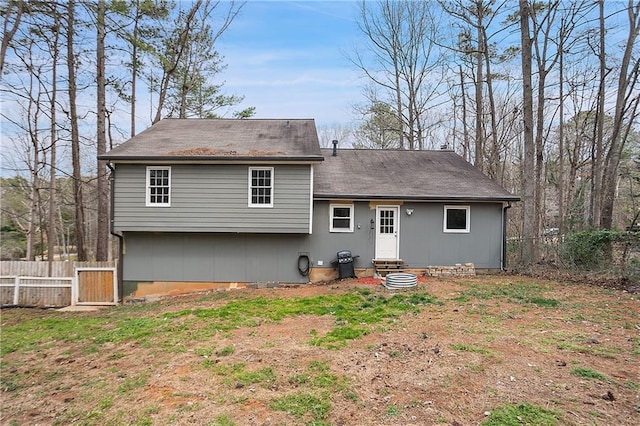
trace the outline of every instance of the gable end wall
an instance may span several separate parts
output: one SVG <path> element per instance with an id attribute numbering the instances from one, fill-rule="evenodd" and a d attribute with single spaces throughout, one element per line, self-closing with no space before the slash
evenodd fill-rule
<path id="1" fill-rule="evenodd" d="M 311 178 L 311 165 L 274 165 L 274 206 L 270 208 L 260 208 L 248 207 L 248 165 L 171 165 L 171 207 L 149 207 L 145 206 L 146 186 L 146 165 L 117 164 L 114 194 L 114 230 L 118 232 L 134 231 L 157 232 L 225 232 L 256 233 L 310 233 L 310 211 L 309 206 Z"/>

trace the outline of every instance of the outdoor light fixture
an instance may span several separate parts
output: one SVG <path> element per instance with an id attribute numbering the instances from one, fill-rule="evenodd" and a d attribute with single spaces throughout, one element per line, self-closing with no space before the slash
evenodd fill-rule
<path id="1" fill-rule="evenodd" d="M 406 209 L 405 211 L 408 216 L 411 216 L 413 213 L 414 209 Z"/>

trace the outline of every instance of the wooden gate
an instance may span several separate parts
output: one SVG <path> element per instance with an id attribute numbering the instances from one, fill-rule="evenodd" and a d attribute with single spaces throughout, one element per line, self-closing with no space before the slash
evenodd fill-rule
<path id="1" fill-rule="evenodd" d="M 72 304 L 77 305 L 116 305 L 118 301 L 117 268 L 104 267 L 80 267 L 75 269 L 75 277 L 72 298 Z"/>

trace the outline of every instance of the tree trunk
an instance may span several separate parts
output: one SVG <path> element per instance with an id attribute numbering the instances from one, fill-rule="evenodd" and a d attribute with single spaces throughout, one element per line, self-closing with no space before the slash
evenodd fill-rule
<path id="1" fill-rule="evenodd" d="M 462 106 L 462 115 L 463 137 L 463 158 L 469 162 L 469 134 L 467 122 L 467 103 L 465 85 L 464 76 L 461 65 L 459 65 L 460 81 L 461 86 Z"/>
<path id="2" fill-rule="evenodd" d="M 174 54 L 172 58 L 166 58 L 168 62 L 163 68 L 163 75 L 161 81 L 159 93 L 159 99 L 154 118 L 152 122 L 154 124 L 160 121 L 162 117 L 162 112 L 167 95 L 169 84 L 178 67 L 183 54 L 187 46 L 192 29 L 192 25 L 197 11 L 202 5 L 202 0 L 198 0 L 191 8 L 185 19 L 185 24 L 179 35 L 177 40 L 175 41 Z"/>
<path id="3" fill-rule="evenodd" d="M 71 128 L 71 137 L 74 199 L 75 205 L 75 222 L 77 257 L 78 261 L 83 261 L 87 260 L 87 256 L 85 244 L 85 228 L 83 195 L 82 182 L 82 174 L 80 160 L 80 138 L 78 121 L 76 100 L 77 96 L 76 73 L 76 64 L 74 48 L 75 6 L 75 0 L 69 0 L 68 4 L 67 29 L 67 53 L 68 75 L 69 109 Z"/>
<path id="4" fill-rule="evenodd" d="M 485 52 L 484 39 L 482 36 L 482 18 L 481 11 L 479 11 L 477 26 L 477 31 L 478 43 L 476 57 L 476 80 L 475 84 L 476 90 L 475 96 L 476 108 L 475 151 L 475 159 L 474 163 L 476 167 L 482 171 L 484 171 L 484 126 L 483 119 L 484 121 L 483 102 L 483 59 Z"/>
<path id="5" fill-rule="evenodd" d="M 604 169 L 602 194 L 603 198 L 600 219 L 600 228 L 605 229 L 611 229 L 613 224 L 613 210 L 616 194 L 619 164 L 628 134 L 629 126 L 636 121 L 638 104 L 640 100 L 634 90 L 637 84 L 640 70 L 640 59 L 636 59 L 631 65 L 635 43 L 640 31 L 640 1 L 634 5 L 632 0 L 629 0 L 628 7 L 629 31 L 620 68 L 612 133 Z"/>
<path id="6" fill-rule="evenodd" d="M 496 110 L 495 99 L 493 87 L 493 79 L 491 74 L 490 57 L 488 49 L 485 49 L 484 60 L 485 60 L 486 72 L 487 92 L 489 101 L 491 128 L 491 145 L 489 157 L 489 163 L 487 169 L 489 177 L 495 180 L 500 176 L 500 149 L 498 141 L 498 128 L 496 118 L 497 113 Z M 482 27 L 483 46 L 487 46 L 487 41 L 486 28 Z"/>
<path id="7" fill-rule="evenodd" d="M 405 148 L 405 137 L 403 113 L 402 102 L 402 96 L 400 84 L 400 75 L 396 58 L 394 58 L 395 78 L 396 85 L 395 88 L 396 113 L 398 122 L 399 144 L 399 148 L 404 151 Z"/>
<path id="8" fill-rule="evenodd" d="M 40 179 L 38 171 L 40 168 L 40 158 L 39 154 L 40 150 L 40 145 L 38 141 L 37 129 L 31 136 L 33 151 L 31 177 L 31 192 L 29 202 L 28 229 L 27 234 L 27 260 L 36 260 L 36 238 L 38 226 L 37 227 L 40 196 Z"/>
<path id="9" fill-rule="evenodd" d="M 535 137 L 535 201 L 535 209 L 536 213 L 535 222 L 535 235 L 538 236 L 542 228 L 542 221 L 544 213 L 543 202 L 543 194 L 545 183 L 543 172 L 544 170 L 544 129 L 545 97 L 546 71 L 542 62 L 538 68 L 537 112 L 536 116 Z"/>
<path id="10" fill-rule="evenodd" d="M 565 40 L 564 36 L 562 34 L 559 41 L 559 115 L 560 119 L 558 133 L 559 133 L 558 150 L 559 157 L 558 174 L 558 227 L 560 235 L 564 235 L 564 226 L 565 208 L 564 201 L 565 197 L 564 178 L 564 103 L 564 52 L 563 52 Z"/>
<path id="11" fill-rule="evenodd" d="M 27 260 L 31 261 L 35 260 L 35 247 L 37 226 L 36 225 L 38 207 L 37 207 L 39 195 L 37 169 L 39 161 L 38 150 L 34 150 L 34 168 L 31 173 L 31 192 L 29 202 L 29 209 L 27 233 L 27 243 L 26 256 Z"/>
<path id="12" fill-rule="evenodd" d="M 135 9 L 135 17 L 132 35 L 132 56 L 131 90 L 130 129 L 130 136 L 133 137 L 136 133 L 136 91 L 138 68 L 138 29 L 140 17 L 140 9 L 139 0 L 136 0 L 134 5 Z"/>
<path id="13" fill-rule="evenodd" d="M 53 262 L 55 258 L 56 226 L 56 162 L 57 122 L 56 124 L 57 94 L 57 65 L 59 53 L 59 20 L 57 11 L 54 11 L 54 31 L 52 47 L 52 83 L 50 99 L 50 133 L 51 137 L 50 158 L 49 195 L 48 227 L 47 238 L 48 244 L 47 255 L 49 276 L 52 276 Z"/>
<path id="14" fill-rule="evenodd" d="M 604 0 L 598 0 L 599 14 L 600 36 L 599 45 L 599 61 L 600 71 L 599 75 L 600 79 L 599 83 L 598 102 L 595 131 L 596 131 L 592 152 L 592 175 L 590 201 L 589 222 L 589 226 L 592 228 L 599 226 L 601 209 L 602 194 L 603 164 L 603 141 L 605 110 L 605 86 L 606 68 L 605 45 L 605 34 Z"/>
<path id="15" fill-rule="evenodd" d="M 535 182 L 532 178 L 535 174 L 534 165 L 534 157 L 535 151 L 533 133 L 533 100 L 532 77 L 532 44 L 529 26 L 529 4 L 527 0 L 519 0 L 520 27 L 522 54 L 521 52 L 523 83 L 523 114 L 524 136 L 523 203 L 523 264 L 533 264 L 536 260 L 536 248 L 535 239 L 537 235 L 536 229 Z"/>
<path id="16" fill-rule="evenodd" d="M 96 70 L 97 94 L 97 155 L 100 156 L 106 153 L 106 132 L 105 128 L 106 118 L 106 107 L 105 92 L 106 88 L 105 75 L 105 0 L 99 0 L 97 7 L 97 38 L 96 61 L 97 65 Z M 96 248 L 96 261 L 106 261 L 109 257 L 109 230 L 108 175 L 105 160 L 97 160 L 97 221 Z"/>
<path id="17" fill-rule="evenodd" d="M 5 59 L 8 46 L 19 27 L 23 11 L 24 4 L 23 0 L 18 0 L 15 2 L 8 2 L 4 17 L 3 31 L 2 40 L 0 44 L 0 82 L 2 79 Z M 9 19 L 11 15 L 11 10 L 15 3 L 16 11 L 13 26 L 9 27 Z"/>

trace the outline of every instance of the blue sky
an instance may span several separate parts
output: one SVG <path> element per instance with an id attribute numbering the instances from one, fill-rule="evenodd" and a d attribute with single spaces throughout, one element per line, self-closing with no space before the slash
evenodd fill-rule
<path id="1" fill-rule="evenodd" d="M 267 1 L 249 0 L 217 45 L 220 54 L 224 56 L 227 67 L 219 77 L 225 82 L 224 89 L 227 94 L 244 95 L 245 99 L 241 107 L 256 106 L 256 118 L 315 118 L 318 125 L 344 124 L 355 119 L 351 106 L 361 100 L 363 82 L 358 79 L 359 73 L 349 62 L 344 53 L 352 51 L 359 36 L 355 19 L 358 3 L 351 1 Z"/>

